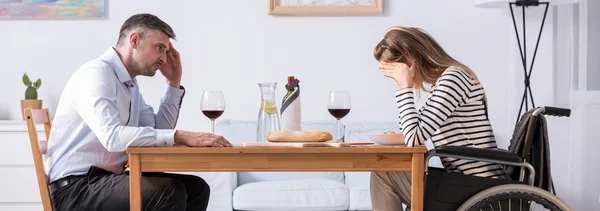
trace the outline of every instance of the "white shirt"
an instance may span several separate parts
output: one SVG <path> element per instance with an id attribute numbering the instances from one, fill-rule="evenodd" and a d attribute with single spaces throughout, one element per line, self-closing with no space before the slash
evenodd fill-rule
<path id="1" fill-rule="evenodd" d="M 151 106 L 147 105 L 143 99 L 138 86 L 131 78 L 119 56 L 113 48 L 109 48 L 102 56 L 86 63 L 74 73 L 67 83 L 60 99 L 52 124 L 52 128 L 45 161 L 45 167 L 49 183 L 69 175 L 85 175 L 91 166 L 99 167 L 118 174 L 122 173 L 128 158 L 126 148 L 130 146 L 172 146 L 174 142 L 174 135 L 180 107 L 184 93 L 184 89 L 178 89 L 167 85 L 166 93 L 162 99 L 157 115 Z"/>

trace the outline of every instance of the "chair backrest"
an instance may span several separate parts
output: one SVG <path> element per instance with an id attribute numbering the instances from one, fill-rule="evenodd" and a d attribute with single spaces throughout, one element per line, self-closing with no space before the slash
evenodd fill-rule
<path id="1" fill-rule="evenodd" d="M 549 142 L 547 127 L 547 123 L 544 115 L 554 115 L 551 113 L 548 114 L 544 112 L 547 107 L 538 107 L 530 110 L 523 114 L 517 125 L 509 146 L 508 151 L 518 154 L 523 160 L 529 163 L 534 167 L 535 173 L 534 186 L 538 187 L 553 193 L 553 184 L 551 172 Z M 517 168 L 512 166 L 506 166 L 505 170 L 513 180 L 521 180 L 528 177 L 528 173 L 524 172 L 522 168 L 517 171 Z"/>
<path id="2" fill-rule="evenodd" d="M 52 206 L 47 182 L 47 178 L 44 169 L 44 164 L 42 156 L 46 152 L 45 148 L 46 148 L 44 141 L 39 141 L 36 128 L 36 124 L 44 124 L 44 127 L 46 139 L 45 143 L 49 140 L 50 133 L 51 127 L 51 123 L 48 110 L 47 108 L 41 109 L 33 109 L 27 108 L 23 110 L 26 120 L 32 153 L 38 185 L 44 211 L 52 211 Z M 40 147 L 41 145 L 45 145 Z"/>
<path id="3" fill-rule="evenodd" d="M 531 152 L 531 147 L 534 140 L 534 136 L 536 129 L 538 126 L 538 119 L 542 116 L 535 112 L 539 108 L 534 108 L 527 111 L 521 116 L 519 121 L 516 126 L 509 144 L 508 150 L 521 156 L 521 158 L 526 159 Z"/>

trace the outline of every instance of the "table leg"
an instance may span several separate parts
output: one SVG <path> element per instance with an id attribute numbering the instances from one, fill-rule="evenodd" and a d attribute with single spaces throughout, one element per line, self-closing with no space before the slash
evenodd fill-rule
<path id="1" fill-rule="evenodd" d="M 141 169 L 140 154 L 129 154 L 130 166 L 130 211 L 141 211 L 141 203 L 142 205 L 141 198 Z"/>
<path id="2" fill-rule="evenodd" d="M 424 161 L 424 153 L 413 153 L 412 158 L 412 183 L 411 198 L 412 196 L 411 203 L 411 211 L 423 211 L 424 207 L 423 208 L 424 198 L 424 170 L 425 166 Z"/>

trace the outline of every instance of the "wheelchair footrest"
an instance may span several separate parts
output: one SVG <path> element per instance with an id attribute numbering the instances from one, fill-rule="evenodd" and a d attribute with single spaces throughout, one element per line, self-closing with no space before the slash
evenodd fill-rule
<path id="1" fill-rule="evenodd" d="M 424 210 L 429 211 L 455 211 L 467 200 L 474 195 L 488 188 L 505 184 L 523 184 L 518 181 L 500 179 L 486 178 L 455 173 L 448 173 L 445 169 L 430 167 L 428 169 L 428 173 L 425 177 L 425 197 Z"/>

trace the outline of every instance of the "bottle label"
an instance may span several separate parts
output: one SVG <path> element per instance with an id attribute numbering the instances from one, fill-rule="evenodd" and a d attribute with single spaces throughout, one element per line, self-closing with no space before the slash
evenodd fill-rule
<path id="1" fill-rule="evenodd" d="M 289 91 L 293 91 L 295 87 L 296 88 L 298 88 L 293 93 L 286 98 L 285 98 L 281 108 L 281 115 L 287 109 L 292 102 L 293 102 L 299 97 L 300 93 L 300 89 L 298 83 L 301 82 L 297 79 L 295 79 L 292 83 L 285 86 L 285 88 Z"/>

